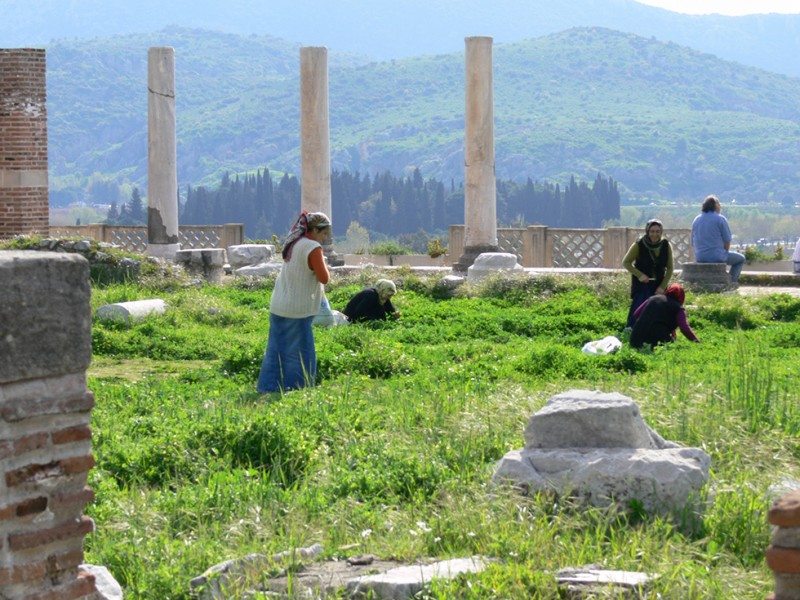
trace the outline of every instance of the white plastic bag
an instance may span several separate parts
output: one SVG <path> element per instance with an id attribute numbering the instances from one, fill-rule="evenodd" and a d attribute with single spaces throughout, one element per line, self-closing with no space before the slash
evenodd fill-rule
<path id="1" fill-rule="evenodd" d="M 618 351 L 622 346 L 622 342 L 614 336 L 608 336 L 599 340 L 587 342 L 582 348 L 583 353 L 591 355 L 601 355 L 608 354 Z"/>
<path id="2" fill-rule="evenodd" d="M 349 321 L 345 315 L 339 311 L 331 309 L 329 302 L 325 296 L 323 296 L 319 312 L 314 318 L 312 322 L 313 325 L 325 327 L 330 327 L 348 324 Z"/>

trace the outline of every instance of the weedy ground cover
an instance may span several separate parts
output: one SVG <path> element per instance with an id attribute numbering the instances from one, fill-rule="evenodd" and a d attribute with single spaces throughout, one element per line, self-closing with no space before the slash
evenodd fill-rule
<path id="1" fill-rule="evenodd" d="M 611 569 L 641 570 L 660 574 L 652 598 L 764 598 L 772 583 L 762 558 L 770 536 L 766 520 L 770 487 L 785 478 L 800 478 L 800 392 L 792 383 L 800 364 L 800 299 L 777 295 L 752 300 L 734 295 L 688 296 L 690 320 L 703 344 L 678 343 L 646 353 L 624 349 L 611 356 L 586 356 L 579 351 L 584 342 L 620 332 L 627 309 L 627 280 L 621 276 L 491 280 L 447 298 L 437 283 L 400 270 L 396 303 L 403 316 L 399 321 L 316 330 L 320 385 L 288 393 L 259 396 L 253 388 L 267 336 L 270 281 L 156 290 L 132 284 L 101 285 L 93 290 L 92 305 L 160 296 L 170 307 L 166 314 L 127 326 L 93 322 L 93 362 L 88 383 L 96 396 L 93 424 L 96 465 L 89 480 L 98 497 L 88 510 L 98 528 L 87 540 L 87 561 L 108 566 L 132 598 L 187 598 L 189 579 L 219 561 L 253 552 L 268 554 L 321 541 L 327 558 L 362 553 L 405 559 L 481 554 L 499 559 L 486 573 L 426 589 L 427 598 L 558 598 L 553 572 L 563 567 L 596 564 Z M 493 465 L 506 451 L 521 447 L 526 420 L 552 394 L 574 387 L 623 392 L 637 400 L 648 423 L 666 438 L 707 450 L 714 462 L 703 515 L 650 516 L 635 506 L 600 511 L 545 495 L 527 497 L 488 485 Z M 332 305 L 338 309 L 375 274 L 339 278 L 327 291 Z"/>

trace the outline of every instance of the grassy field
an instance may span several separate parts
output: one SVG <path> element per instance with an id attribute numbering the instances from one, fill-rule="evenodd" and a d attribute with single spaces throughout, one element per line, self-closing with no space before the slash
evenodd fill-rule
<path id="1" fill-rule="evenodd" d="M 270 283 L 241 282 L 215 287 L 156 289 L 121 283 L 93 289 L 92 305 L 161 296 L 169 303 L 168 313 L 130 326 L 95 323 L 89 385 L 96 395 L 93 423 L 96 466 L 89 478 L 98 498 L 88 510 L 98 527 L 87 539 L 87 562 L 106 565 L 125 588 L 127 598 L 188 598 L 189 579 L 217 562 L 252 552 L 269 553 L 321 542 L 327 558 L 362 553 L 405 559 L 486 555 L 499 560 L 484 573 L 426 590 L 426 598 L 558 598 L 553 571 L 593 563 L 609 569 L 641 570 L 660 574 L 651 598 L 763 598 L 772 585 L 763 557 L 768 541 L 769 488 L 786 477 L 800 478 L 800 391 L 790 383 L 800 364 L 800 299 L 777 295 L 752 300 L 734 295 L 688 296 L 689 318 L 703 344 L 685 341 L 642 353 L 625 348 L 615 355 L 594 357 L 581 354 L 583 342 L 619 332 L 627 311 L 627 280 L 622 276 L 493 280 L 445 299 L 435 283 L 401 271 L 397 277 L 400 321 L 316 331 L 321 385 L 283 395 L 259 396 L 253 388 L 267 335 Z M 508 450 L 520 448 L 526 419 L 552 395 L 573 387 L 623 392 L 639 403 L 646 421 L 665 438 L 705 449 L 713 459 L 706 512 L 689 526 L 681 519 L 614 510 L 588 509 L 551 496 L 526 497 L 488 485 L 494 463 Z M 329 285 L 328 295 L 335 309 L 376 275 L 367 273 Z"/>

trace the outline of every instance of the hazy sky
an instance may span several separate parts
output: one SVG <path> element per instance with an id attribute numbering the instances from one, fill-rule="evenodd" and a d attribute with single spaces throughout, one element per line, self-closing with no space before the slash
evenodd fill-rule
<path id="1" fill-rule="evenodd" d="M 690 14 L 704 14 L 715 13 L 729 15 L 740 15 L 760 13 L 789 13 L 800 14 L 800 0 L 636 0 L 641 3 L 659 7 L 678 12 Z"/>

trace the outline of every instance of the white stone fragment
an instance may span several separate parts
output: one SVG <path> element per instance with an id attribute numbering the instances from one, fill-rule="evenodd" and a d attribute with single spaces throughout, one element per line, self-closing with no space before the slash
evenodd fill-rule
<path id="1" fill-rule="evenodd" d="M 126 323 L 143 319 L 151 315 L 163 314 L 166 309 L 166 303 L 161 299 L 149 299 L 143 300 L 117 303 L 105 305 L 98 308 L 95 314 L 98 319 L 106 321 L 117 321 Z"/>
<path id="2" fill-rule="evenodd" d="M 95 576 L 95 586 L 98 596 L 96 596 L 97 600 L 123 600 L 123 591 L 120 585 L 106 567 L 87 564 L 83 564 L 79 566 L 79 570 Z"/>
<path id="3" fill-rule="evenodd" d="M 463 573 L 478 573 L 486 568 L 488 561 L 480 557 L 472 557 L 441 561 L 426 565 L 415 565 L 399 567 L 378 574 L 359 577 L 347 583 L 347 591 L 355 597 L 373 595 L 369 596 L 385 600 L 404 600 L 412 597 L 423 589 L 425 585 L 435 579 L 452 579 Z"/>
<path id="4" fill-rule="evenodd" d="M 268 262 L 271 260 L 275 252 L 275 245 L 265 244 L 243 244 L 239 245 L 234 245 L 227 248 L 227 253 L 228 261 L 232 269 L 255 265 Z"/>
<path id="5" fill-rule="evenodd" d="M 494 252 L 486 252 L 477 256 L 473 264 L 467 270 L 467 280 L 470 282 L 478 281 L 489 275 L 501 272 L 520 273 L 524 272 L 524 268 L 518 264 L 516 255 L 510 253 Z"/>
<path id="6" fill-rule="evenodd" d="M 556 575 L 557 582 L 571 587 L 616 587 L 625 590 L 645 590 L 657 576 L 641 572 L 595 569 L 597 568 L 569 568 L 558 571 Z"/>
<path id="7" fill-rule="evenodd" d="M 283 263 L 281 262 L 268 262 L 255 265 L 242 267 L 234 270 L 234 275 L 240 277 L 244 276 L 257 277 L 267 277 L 277 275 L 281 270 Z"/>

